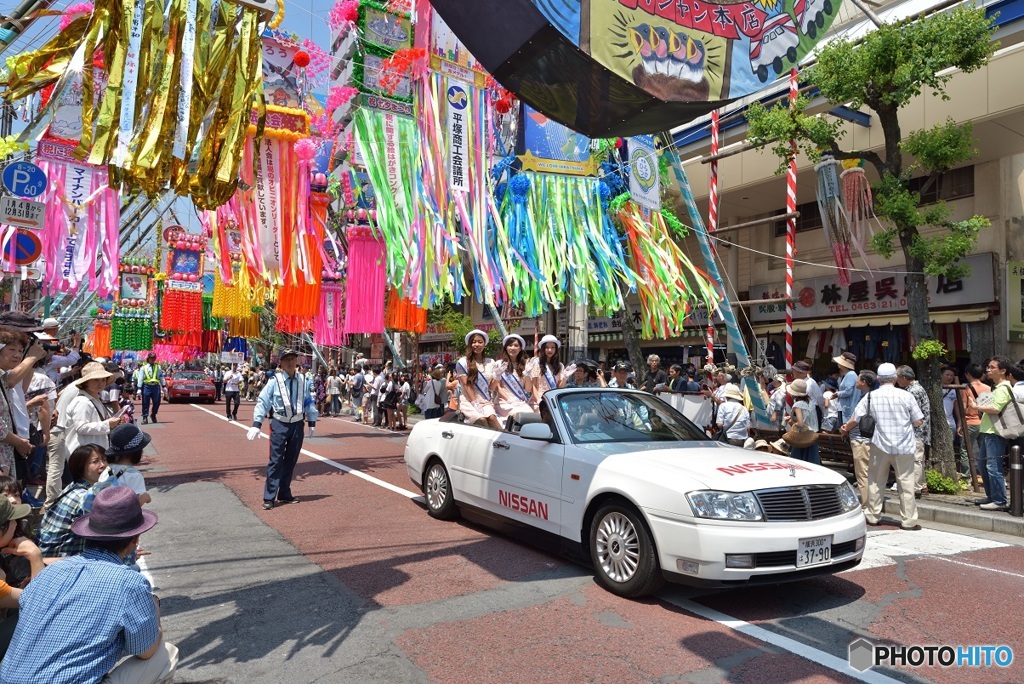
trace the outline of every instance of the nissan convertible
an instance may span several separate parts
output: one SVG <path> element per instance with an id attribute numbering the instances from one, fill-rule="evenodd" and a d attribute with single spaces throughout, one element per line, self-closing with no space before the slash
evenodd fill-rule
<path id="1" fill-rule="evenodd" d="M 565 389 L 546 392 L 538 413 L 510 417 L 503 431 L 461 423 L 459 413 L 418 423 L 408 437 L 404 458 L 411 479 L 423 492 L 429 515 L 450 521 L 461 514 L 564 554 L 590 560 L 601 585 L 623 597 L 639 597 L 656 591 L 666 580 L 694 585 L 725 586 L 788 581 L 841 571 L 861 563 L 867 531 L 858 496 L 845 477 L 826 468 L 780 456 L 740 449 L 709 440 L 704 431 L 657 397 L 640 391 L 619 389 Z"/>

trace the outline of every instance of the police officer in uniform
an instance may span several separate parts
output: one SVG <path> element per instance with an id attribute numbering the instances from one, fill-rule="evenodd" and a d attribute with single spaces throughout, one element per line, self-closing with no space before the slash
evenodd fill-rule
<path id="1" fill-rule="evenodd" d="M 156 353 L 150 352 L 147 356 L 147 362 L 138 369 L 138 382 L 141 389 L 142 401 L 143 425 L 150 422 L 157 423 L 157 413 L 161 402 L 162 386 L 164 382 L 163 370 L 156 362 Z M 149 410 L 152 402 L 152 411 Z"/>
<path id="2" fill-rule="evenodd" d="M 247 440 L 255 440 L 260 433 L 265 417 L 271 416 L 270 454 L 263 500 L 263 510 L 271 510 L 276 503 L 299 503 L 291 491 L 291 480 L 303 441 L 303 420 L 308 423 L 310 437 L 314 434 L 317 413 L 309 382 L 297 369 L 298 351 L 286 350 L 281 354 L 278 372 L 269 378 L 258 398 L 254 412 L 253 425 L 247 433 Z"/>

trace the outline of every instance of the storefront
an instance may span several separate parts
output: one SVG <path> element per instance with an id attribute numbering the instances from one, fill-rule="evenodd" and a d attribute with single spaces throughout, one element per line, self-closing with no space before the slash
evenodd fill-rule
<path id="1" fill-rule="evenodd" d="M 843 351 L 850 351 L 858 356 L 860 367 L 869 367 L 880 362 L 909 363 L 913 343 L 910 335 L 902 266 L 854 274 L 851 284 L 841 285 L 835 275 L 794 282 L 794 359 L 810 359 L 818 371 L 826 370 L 832 357 Z M 980 358 L 993 353 L 993 312 L 997 311 L 994 271 L 996 258 L 993 253 L 969 255 L 970 276 L 958 281 L 934 276 L 928 279 L 930 317 L 936 337 L 947 346 L 947 360 L 963 365 L 971 358 Z M 780 368 L 784 367 L 785 303 L 754 305 L 749 312 L 754 336 L 760 341 L 751 348 L 765 348 L 767 361 Z M 785 286 L 782 282 L 751 286 L 751 299 L 784 299 Z"/>
<path id="2" fill-rule="evenodd" d="M 691 363 L 698 367 L 704 363 L 707 353 L 706 337 L 708 316 L 706 310 L 696 310 L 687 320 L 688 324 L 680 336 L 666 339 L 640 340 L 640 346 L 645 356 L 655 354 L 660 357 L 662 366 L 666 368 L 676 363 L 683 365 Z M 600 317 L 592 316 L 587 319 L 588 335 L 588 356 L 609 366 L 620 360 L 629 360 L 622 334 L 622 320 L 618 317 Z M 726 358 L 726 331 L 720 324 L 715 331 L 715 354 L 717 362 L 724 362 Z M 630 298 L 630 313 L 634 327 L 639 335 L 642 313 L 639 301 Z M 563 335 L 567 330 L 567 315 L 560 311 L 556 318 L 557 328 Z"/>

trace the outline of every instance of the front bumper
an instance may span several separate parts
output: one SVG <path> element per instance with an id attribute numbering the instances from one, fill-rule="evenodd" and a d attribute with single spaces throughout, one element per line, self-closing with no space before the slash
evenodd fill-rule
<path id="1" fill-rule="evenodd" d="M 657 546 L 661 567 L 671 581 L 700 585 L 717 585 L 753 582 L 781 582 L 840 571 L 856 565 L 863 556 L 866 528 L 865 519 L 860 509 L 828 519 L 785 523 L 747 523 L 685 518 L 647 509 L 645 513 Z M 832 536 L 832 555 L 828 562 L 797 568 L 796 558 L 799 539 Z M 726 554 L 753 554 L 755 562 L 753 568 L 726 568 Z"/>

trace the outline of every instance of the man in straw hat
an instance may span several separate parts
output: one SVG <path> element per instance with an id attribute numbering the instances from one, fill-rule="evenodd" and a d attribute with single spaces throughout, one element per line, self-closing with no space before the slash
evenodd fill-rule
<path id="1" fill-rule="evenodd" d="M 749 422 L 749 413 L 743 405 L 743 396 L 738 386 L 729 383 L 723 393 L 724 399 L 717 412 L 716 423 L 719 428 L 725 431 L 728 444 L 743 447 L 748 434 Z"/>
<path id="2" fill-rule="evenodd" d="M 124 487 L 108 487 L 97 494 L 90 513 L 79 518 L 72 526 L 74 533 L 87 541 L 83 553 L 54 563 L 38 574 L 22 593 L 18 625 L 0 671 L 0 682 L 46 682 L 50 684 L 122 683 L 151 684 L 170 681 L 177 666 L 178 648 L 163 640 L 158 601 L 143 575 L 124 564 L 124 560 L 138 548 L 140 535 L 155 526 L 158 516 L 142 509 L 134 492 Z"/>

